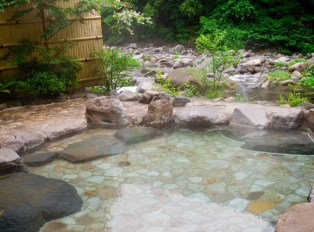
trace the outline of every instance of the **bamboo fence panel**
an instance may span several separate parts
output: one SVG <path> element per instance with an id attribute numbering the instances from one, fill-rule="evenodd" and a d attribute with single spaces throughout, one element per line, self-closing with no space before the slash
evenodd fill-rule
<path id="1" fill-rule="evenodd" d="M 101 23 L 101 19 L 98 13 L 94 12 L 95 13 L 88 13 L 84 15 L 84 25 L 77 20 L 69 19 L 74 21 L 72 25 L 62 30 L 53 37 L 49 46 L 53 47 L 65 41 L 73 41 L 75 44 L 72 49 L 66 52 L 67 55 L 73 55 L 77 56 L 79 60 L 83 62 L 84 68 L 79 74 L 78 77 L 79 84 L 81 88 L 100 84 L 99 83 L 99 78 L 96 77 L 97 62 L 90 57 L 90 53 L 95 49 L 97 50 L 103 47 Z M 22 17 L 18 21 L 12 22 L 6 22 L 13 15 L 16 10 L 23 10 L 31 7 L 33 3 L 24 2 L 17 7 L 18 8 L 12 7 L 7 8 L 4 12 L 0 12 L 0 56 L 2 56 L 6 53 L 8 48 L 18 44 L 18 42 L 24 39 L 39 40 L 39 35 L 42 31 L 42 26 L 39 18 L 35 17 L 36 12 L 34 11 Z M 14 66 L 8 67 L 8 60 L 0 62 L 0 71 L 2 71 L 4 76 L 8 75 L 11 76 L 19 73 L 18 67 Z M 64 7 L 74 6 L 79 0 L 72 0 L 69 2 L 59 0 L 57 5 Z M 28 59 L 38 58 L 38 54 L 34 54 Z"/>

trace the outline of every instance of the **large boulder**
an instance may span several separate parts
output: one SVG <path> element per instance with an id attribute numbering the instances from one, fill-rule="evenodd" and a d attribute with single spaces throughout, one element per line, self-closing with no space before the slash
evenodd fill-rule
<path id="1" fill-rule="evenodd" d="M 157 136 L 158 132 L 158 130 L 154 128 L 141 127 L 139 128 L 123 128 L 117 131 L 114 135 L 116 138 L 128 144 L 138 143 L 150 140 Z"/>
<path id="2" fill-rule="evenodd" d="M 139 103 L 149 104 L 153 99 L 155 96 L 159 96 L 159 92 L 150 90 L 149 90 L 147 91 L 146 91 L 141 95 L 139 99 Z"/>
<path id="3" fill-rule="evenodd" d="M 176 52 L 180 53 L 185 49 L 184 46 L 179 44 L 180 45 L 175 46 L 174 49 Z"/>
<path id="4" fill-rule="evenodd" d="M 300 109 L 292 108 L 290 109 L 286 109 L 274 114 L 273 119 L 273 129 L 293 129 L 301 126 L 303 121 L 304 116 L 304 112 Z"/>
<path id="5" fill-rule="evenodd" d="M 193 67 L 194 65 L 193 59 L 187 58 L 183 58 L 182 60 L 181 58 L 181 63 L 182 63 L 184 67 Z"/>
<path id="6" fill-rule="evenodd" d="M 309 111 L 307 118 L 306 122 L 307 120 L 307 125 L 313 129 L 314 129 L 314 108 L 311 108 Z"/>
<path id="7" fill-rule="evenodd" d="M 288 71 L 292 73 L 295 71 L 301 72 L 300 73 L 304 71 L 305 68 L 309 67 L 309 64 L 304 62 L 298 62 L 300 63 L 296 63 L 289 68 Z"/>
<path id="8" fill-rule="evenodd" d="M 269 128 L 271 124 L 271 112 L 263 108 L 252 107 L 248 107 L 246 108 L 236 108 L 233 113 L 232 117 L 231 122 L 232 123 L 245 126 L 253 127 L 257 129 L 262 130 Z"/>
<path id="9" fill-rule="evenodd" d="M 43 136 L 41 134 L 30 132 L 18 132 L 13 135 L 5 139 L 1 142 L 1 148 L 10 149 L 14 150 L 16 152 L 25 152 L 32 149 L 36 148 L 44 144 L 45 140 Z"/>
<path id="10" fill-rule="evenodd" d="M 0 175 L 10 174 L 12 173 L 19 172 L 23 172 L 24 170 L 24 169 L 22 165 L 20 156 L 13 150 L 11 149 L 4 150 L 6 149 L 0 149 Z"/>
<path id="11" fill-rule="evenodd" d="M 112 155 L 116 155 L 127 151 L 127 148 L 124 143 L 120 142 L 121 141 L 106 138 L 92 137 L 90 139 L 72 144 L 65 149 L 59 154 L 59 158 L 67 160 L 73 163 L 80 162 L 88 160 L 92 160 L 100 157 Z"/>
<path id="12" fill-rule="evenodd" d="M 0 178 L 0 183 L 1 189 L 0 196 L 0 231 L 5 232 L 32 232 L 39 231 L 41 226 L 42 226 L 49 221 L 68 216 L 81 210 L 83 203 L 75 188 L 64 181 L 31 174 L 14 174 Z"/>
<path id="13" fill-rule="evenodd" d="M 192 107 L 188 107 L 178 111 L 174 114 L 174 117 L 175 125 L 180 128 L 201 129 L 207 129 L 211 128 L 215 129 L 221 127 L 219 126 L 227 125 L 229 122 L 227 116 L 219 112 L 224 109 L 222 108 L 224 107 L 214 106 L 213 107 L 207 106 L 194 106 Z"/>
<path id="14" fill-rule="evenodd" d="M 314 208 L 314 202 L 310 202 L 312 203 L 304 203 L 295 205 L 288 210 L 279 220 L 276 226 L 275 231 L 276 232 L 313 232 L 314 224 L 314 218 L 313 214 Z"/>
<path id="15" fill-rule="evenodd" d="M 117 99 L 111 98 L 112 99 L 108 99 L 105 97 L 98 97 L 87 102 L 85 115 L 88 123 L 95 125 L 102 126 L 114 127 L 119 126 L 124 126 L 128 124 L 124 107 L 121 101 Z"/>
<path id="16" fill-rule="evenodd" d="M 173 107 L 170 102 L 169 100 L 168 100 L 163 99 L 151 102 L 148 106 L 148 111 L 145 117 L 146 124 L 153 127 L 157 128 L 161 128 L 171 124 L 173 116 Z"/>
<path id="17" fill-rule="evenodd" d="M 125 92 L 124 90 L 121 94 L 120 92 L 119 99 L 119 100 L 124 101 L 138 101 L 140 97 L 140 95 L 139 94 L 135 94 L 131 91 L 127 90 Z"/>
<path id="18" fill-rule="evenodd" d="M 34 154 L 25 158 L 23 161 L 23 163 L 30 167 L 35 167 L 43 165 L 47 163 L 49 163 L 53 161 L 57 158 L 58 158 L 58 153 L 54 152 L 50 152 L 46 153 L 42 153 Z"/>
<path id="19" fill-rule="evenodd" d="M 166 78 L 168 79 L 169 77 L 171 80 L 171 85 L 173 85 L 177 87 L 183 84 L 188 82 L 193 85 L 197 85 L 197 83 L 194 78 L 191 74 L 190 72 L 199 72 L 203 71 L 199 68 L 179 68 L 174 70 L 173 70 L 168 74 Z"/>
<path id="20" fill-rule="evenodd" d="M 222 84 L 222 89 L 228 91 L 232 91 L 236 90 L 239 86 L 231 79 L 227 78 L 222 78 L 220 82 L 219 83 L 221 86 Z"/>
<path id="21" fill-rule="evenodd" d="M 51 141 L 65 137 L 71 136 L 75 134 L 79 133 L 87 129 L 87 123 L 85 119 L 69 119 L 71 120 L 66 120 L 57 122 L 53 122 L 37 126 L 34 131 L 38 131 L 44 133 L 47 137 L 48 140 Z"/>
<path id="22" fill-rule="evenodd" d="M 261 136 L 246 139 L 244 146 L 243 144 L 240 148 L 251 150 L 265 152 L 278 153 L 308 155 L 314 155 L 314 144 L 310 137 L 306 134 L 299 132 L 290 132 L 292 133 L 284 132 L 277 132 L 271 135 Z"/>

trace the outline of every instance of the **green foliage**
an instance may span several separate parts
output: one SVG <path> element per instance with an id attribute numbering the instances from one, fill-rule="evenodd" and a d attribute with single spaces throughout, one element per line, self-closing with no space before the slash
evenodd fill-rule
<path id="1" fill-rule="evenodd" d="M 30 0 L 1 0 L 0 5 L 0 11 L 4 11 L 4 9 L 6 9 L 8 7 L 13 6 L 17 7 L 21 2 L 25 2 Z"/>
<path id="2" fill-rule="evenodd" d="M 295 59 L 291 61 L 290 60 L 289 68 L 295 64 L 298 63 L 305 62 L 303 63 L 308 63 L 310 66 L 312 63 L 305 59 L 300 58 L 296 58 L 298 59 Z"/>
<path id="3" fill-rule="evenodd" d="M 16 79 L 17 77 L 15 76 L 11 78 L 8 76 L 4 76 L 3 78 L 2 73 L 4 72 L 0 71 L 0 93 L 9 93 L 10 95 L 10 90 L 6 89 L 7 88 L 15 84 L 16 83 Z"/>
<path id="4" fill-rule="evenodd" d="M 91 56 L 97 59 L 101 68 L 98 72 L 99 77 L 101 78 L 101 82 L 104 87 L 103 90 L 97 89 L 93 89 L 93 91 L 97 91 L 107 92 L 116 88 L 126 86 L 132 86 L 130 79 L 126 79 L 126 73 L 122 73 L 132 67 L 139 67 L 139 63 L 136 59 L 132 58 L 133 53 L 123 54 L 119 54 L 120 50 L 115 48 L 111 49 L 107 49 L 98 51 L 94 51 Z"/>
<path id="5" fill-rule="evenodd" d="M 58 63 L 54 64 L 48 64 L 45 60 L 39 61 L 34 60 L 27 63 L 23 63 L 19 65 L 25 75 L 21 80 L 17 82 L 16 91 L 21 92 L 32 95 L 36 97 L 46 97 L 50 96 L 61 95 L 65 92 L 67 87 L 71 87 L 78 88 L 77 73 L 82 70 L 83 66 L 81 62 L 77 60 L 75 56 L 64 56 L 58 59 Z"/>
<path id="6" fill-rule="evenodd" d="M 156 83 L 161 85 L 161 86 L 160 90 L 165 91 L 165 92 L 174 96 L 178 96 L 182 90 L 183 89 L 184 89 L 187 84 L 186 83 L 182 84 L 176 88 L 175 86 L 171 84 L 171 80 L 170 78 L 166 79 L 161 78 L 157 78 Z"/>
<path id="7" fill-rule="evenodd" d="M 206 63 L 204 68 L 200 71 L 195 72 L 190 74 L 199 82 L 203 89 L 202 92 L 206 92 L 210 89 L 216 93 L 218 93 L 222 80 L 224 71 L 234 64 L 238 63 L 242 55 L 234 56 L 235 53 L 234 50 L 228 50 L 228 47 L 225 46 L 223 42 L 226 35 L 226 31 L 217 31 L 213 34 L 205 35 L 200 35 L 196 40 L 196 45 L 197 49 L 210 58 Z M 214 79 L 212 83 L 208 83 L 207 72 L 212 73 Z"/>
<path id="8" fill-rule="evenodd" d="M 179 55 L 178 51 L 176 50 L 173 51 L 174 59 L 179 59 L 180 58 Z"/>
<path id="9" fill-rule="evenodd" d="M 280 70 L 277 70 L 268 74 L 270 77 L 270 81 L 273 80 L 277 79 L 276 80 L 276 83 L 279 83 L 277 82 L 282 81 L 290 79 L 290 74 L 284 71 Z"/>
<path id="10" fill-rule="evenodd" d="M 288 97 L 288 98 L 286 101 L 280 94 L 280 100 L 276 102 L 280 105 L 288 104 L 292 107 L 296 107 L 302 102 L 308 102 L 308 99 L 305 97 L 300 97 L 301 93 L 296 90 L 300 87 L 301 83 L 297 84 L 299 85 L 294 86 L 290 84 L 289 85 L 293 90 L 293 92 L 289 92 Z"/>
<path id="11" fill-rule="evenodd" d="M 310 87 L 314 86 L 314 70 L 309 70 L 307 67 L 304 71 L 304 73 L 306 77 L 304 80 L 304 86 L 309 87 Z"/>
<path id="12" fill-rule="evenodd" d="M 201 96 L 200 92 L 197 87 L 198 86 L 190 85 L 188 82 L 184 87 L 183 95 L 187 97 L 191 97 L 196 96 L 200 97 Z"/>
<path id="13" fill-rule="evenodd" d="M 285 67 L 285 64 L 282 62 L 275 62 L 274 64 L 275 66 L 280 68 Z"/>

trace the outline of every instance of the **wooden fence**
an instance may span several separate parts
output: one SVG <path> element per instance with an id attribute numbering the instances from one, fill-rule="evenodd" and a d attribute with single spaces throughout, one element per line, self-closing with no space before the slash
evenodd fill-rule
<path id="1" fill-rule="evenodd" d="M 54 39 L 49 46 L 53 46 L 57 43 L 64 42 L 65 40 L 74 42 L 75 46 L 65 54 L 70 55 L 76 55 L 85 66 L 78 76 L 78 81 L 81 87 L 87 87 L 99 84 L 99 79 L 95 73 L 97 62 L 92 58 L 90 58 L 90 54 L 94 48 L 97 50 L 103 48 L 103 43 L 101 25 L 101 18 L 96 11 L 95 14 L 89 13 L 84 16 L 84 25 L 77 20 L 70 26 L 57 33 L 53 38 Z M 35 17 L 36 13 L 35 11 L 22 17 L 17 21 L 13 22 L 6 22 L 13 14 L 17 10 L 21 10 L 29 8 L 32 3 L 24 2 L 18 7 L 9 7 L 4 12 L 0 12 L 0 56 L 4 55 L 9 47 L 19 44 L 17 43 L 24 39 L 39 40 L 39 35 L 42 31 L 41 23 L 39 18 Z M 17 66 L 7 66 L 8 61 L 2 61 L 0 64 L 0 71 L 3 71 L 3 76 L 16 74 L 20 71 Z M 78 0 L 72 0 L 69 2 L 59 0 L 58 5 L 64 7 L 74 6 Z M 34 53 L 30 59 L 37 57 Z"/>

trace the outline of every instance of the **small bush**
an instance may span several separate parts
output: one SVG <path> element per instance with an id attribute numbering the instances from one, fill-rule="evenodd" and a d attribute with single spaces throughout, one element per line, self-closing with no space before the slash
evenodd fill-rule
<path id="1" fill-rule="evenodd" d="M 290 79 L 290 74 L 284 71 L 280 70 L 277 70 L 268 74 L 270 76 L 270 80 L 272 80 L 277 79 L 277 83 L 278 81 L 282 81 Z"/>
<path id="2" fill-rule="evenodd" d="M 299 58 L 292 60 L 289 65 L 289 68 L 295 64 L 298 63 L 303 62 L 307 63 L 311 65 L 312 63 L 305 59 Z"/>
<path id="3" fill-rule="evenodd" d="M 281 67 L 279 68 L 285 67 L 285 64 L 282 62 L 276 62 L 273 64 L 277 67 Z"/>

